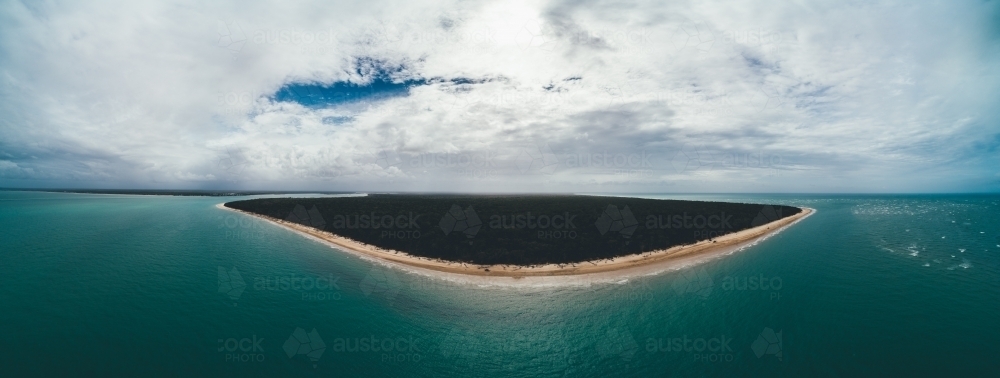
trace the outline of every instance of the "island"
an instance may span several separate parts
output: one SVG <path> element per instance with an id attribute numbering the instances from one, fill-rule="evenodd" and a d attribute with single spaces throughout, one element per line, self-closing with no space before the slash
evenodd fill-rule
<path id="1" fill-rule="evenodd" d="M 791 206 L 580 195 L 482 195 L 370 194 L 366 196 L 323 198 L 266 198 L 229 202 L 219 206 L 269 221 L 305 235 L 330 243 L 342 250 L 410 266 L 453 273 L 520 277 L 527 276 L 569 275 L 601 272 L 703 253 L 748 242 L 776 231 L 810 214 L 814 210 Z"/>

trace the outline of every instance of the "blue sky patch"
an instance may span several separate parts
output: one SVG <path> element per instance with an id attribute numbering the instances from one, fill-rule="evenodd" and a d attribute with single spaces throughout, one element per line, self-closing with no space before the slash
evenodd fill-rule
<path id="1" fill-rule="evenodd" d="M 358 85 L 347 82 L 339 82 L 328 85 L 315 83 L 294 83 L 285 85 L 272 96 L 273 101 L 284 102 L 294 102 L 310 108 L 323 108 L 362 101 L 375 102 L 408 95 L 411 87 L 424 84 L 424 80 L 411 80 L 399 82 L 395 82 L 382 78 L 376 78 L 366 85 Z"/>

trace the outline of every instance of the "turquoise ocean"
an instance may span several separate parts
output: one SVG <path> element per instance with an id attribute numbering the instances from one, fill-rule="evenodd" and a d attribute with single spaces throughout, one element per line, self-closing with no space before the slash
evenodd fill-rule
<path id="1" fill-rule="evenodd" d="M 452 377 L 619 376 L 1000 376 L 1000 195 L 645 195 L 641 197 L 781 204 L 812 207 L 819 212 L 742 252 L 683 270 L 589 285 L 533 287 L 481 286 L 455 283 L 382 267 L 264 222 L 214 207 L 219 203 L 246 198 L 139 196 L 0 191 L 0 376 L 212 376 L 448 376 Z"/>

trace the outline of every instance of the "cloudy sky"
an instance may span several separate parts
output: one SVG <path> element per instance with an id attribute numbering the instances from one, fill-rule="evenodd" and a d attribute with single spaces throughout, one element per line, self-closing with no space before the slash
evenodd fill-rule
<path id="1" fill-rule="evenodd" d="M 798 3 L 685 1 L 467 1 L 411 2 L 370 0 L 358 2 L 272 2 L 0 1 L 0 187 L 149 188 L 390 191 L 647 192 L 904 192 L 1000 190 L 1000 4 L 995 1 L 819 1 Z"/>

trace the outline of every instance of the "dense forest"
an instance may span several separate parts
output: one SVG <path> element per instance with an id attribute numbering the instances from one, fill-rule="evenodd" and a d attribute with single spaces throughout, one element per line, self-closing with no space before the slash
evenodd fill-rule
<path id="1" fill-rule="evenodd" d="M 376 194 L 363 197 L 325 198 L 270 198 L 228 202 L 228 207 L 302 224 L 383 248 L 397 250 L 419 256 L 479 264 L 502 264 L 531 265 L 551 263 L 569 263 L 610 258 L 689 244 L 749 228 L 798 213 L 801 209 L 788 206 L 570 195 L 409 195 Z"/>

